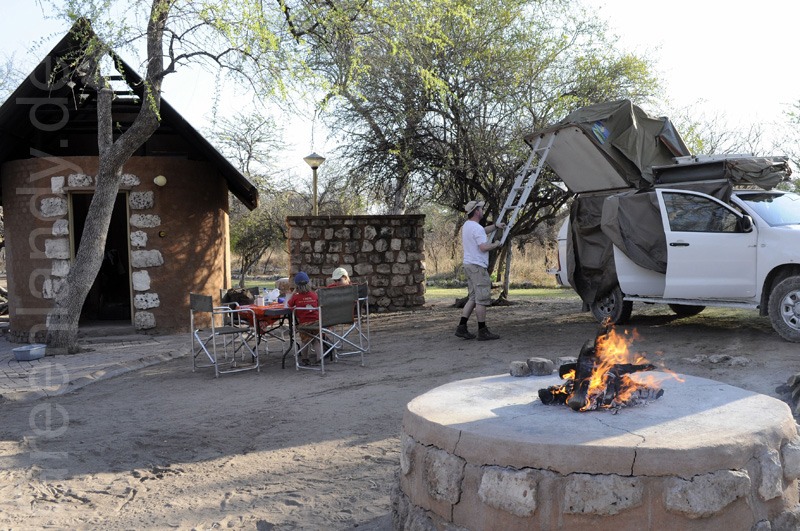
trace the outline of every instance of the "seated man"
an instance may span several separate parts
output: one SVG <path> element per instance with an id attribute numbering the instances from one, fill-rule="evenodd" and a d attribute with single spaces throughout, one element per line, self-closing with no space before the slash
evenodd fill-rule
<path id="1" fill-rule="evenodd" d="M 333 287 L 345 285 L 350 285 L 351 283 L 349 276 L 346 270 L 342 267 L 338 267 L 333 271 L 331 276 L 332 282 L 325 287 Z"/>

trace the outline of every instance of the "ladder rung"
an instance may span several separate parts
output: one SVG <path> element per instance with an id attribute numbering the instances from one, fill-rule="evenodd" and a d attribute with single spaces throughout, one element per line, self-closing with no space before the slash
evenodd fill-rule
<path id="1" fill-rule="evenodd" d="M 501 222 L 508 211 L 509 213 L 507 225 L 503 232 L 501 240 L 503 244 L 512 227 L 516 222 L 520 211 L 526 202 L 544 166 L 547 157 L 555 139 L 555 134 L 551 134 L 542 148 L 543 134 L 537 137 L 532 147 L 532 151 L 524 165 L 519 171 L 507 198 L 497 218 Z M 489 239 L 494 239 L 495 230 Z M 535 165 L 533 159 L 537 159 Z"/>

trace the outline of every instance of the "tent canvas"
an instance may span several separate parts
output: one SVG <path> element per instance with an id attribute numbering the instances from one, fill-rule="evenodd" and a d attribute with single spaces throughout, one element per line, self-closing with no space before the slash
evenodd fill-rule
<path id="1" fill-rule="evenodd" d="M 688 156 L 689 152 L 678 133 L 667 118 L 653 118 L 627 99 L 583 107 L 573 112 L 552 127 L 527 135 L 524 139 L 531 145 L 537 136 L 556 135 L 546 162 L 572 192 L 577 193 L 624 188 L 643 188 L 652 185 L 654 178 L 651 170 L 653 166 L 672 164 L 674 157 Z"/>

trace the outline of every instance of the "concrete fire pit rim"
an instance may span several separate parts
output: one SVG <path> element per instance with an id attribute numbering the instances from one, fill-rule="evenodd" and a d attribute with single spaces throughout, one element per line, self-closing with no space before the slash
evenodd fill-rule
<path id="1" fill-rule="evenodd" d="M 559 473 L 608 473 L 624 475 L 687 476 L 729 468 L 742 468 L 765 447 L 778 447 L 797 436 L 795 423 L 787 405 L 777 399 L 711 380 L 680 374 L 681 383 L 666 372 L 646 373 L 655 377 L 665 392 L 663 397 L 648 404 L 622 409 L 617 416 L 608 411 L 578 413 L 562 405 L 545 406 L 538 401 L 538 389 L 563 382 L 556 376 L 517 378 L 502 374 L 452 382 L 428 391 L 409 402 L 404 417 L 404 432 L 422 444 L 437 446 L 472 463 L 550 470 Z"/>

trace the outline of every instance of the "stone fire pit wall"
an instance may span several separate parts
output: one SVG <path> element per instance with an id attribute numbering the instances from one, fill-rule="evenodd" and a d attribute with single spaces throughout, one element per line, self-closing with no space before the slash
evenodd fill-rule
<path id="1" fill-rule="evenodd" d="M 711 529 L 768 531 L 800 529 L 797 479 L 800 474 L 800 442 L 790 409 L 781 401 L 708 380 L 681 375 L 682 383 L 661 373 L 665 396 L 649 404 L 623 409 L 616 415 L 608 411 L 577 413 L 564 406 L 546 406 L 538 402 L 537 389 L 558 383 L 558 378 L 485 377 L 449 383 L 411 400 L 404 415 L 399 480 L 393 499 L 393 529 L 424 531 L 567 529 L 660 530 L 704 530 Z"/>
<path id="2" fill-rule="evenodd" d="M 289 235 L 290 273 L 292 277 L 299 270 L 306 271 L 315 286 L 325 286 L 333 270 L 341 266 L 352 272 L 351 278 L 355 282 L 369 281 L 370 291 L 370 310 L 380 312 L 420 306 L 424 305 L 425 282 L 424 249 L 424 215 L 404 215 L 400 216 L 287 216 Z"/>

